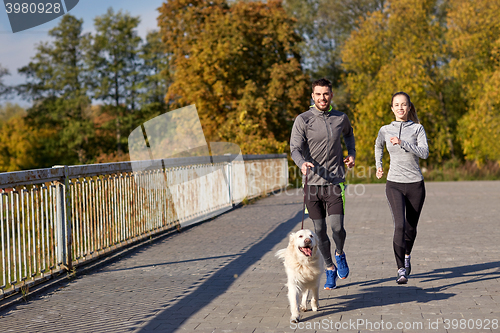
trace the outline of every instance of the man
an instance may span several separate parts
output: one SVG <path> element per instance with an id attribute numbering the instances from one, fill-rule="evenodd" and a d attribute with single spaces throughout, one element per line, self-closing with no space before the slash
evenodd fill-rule
<path id="1" fill-rule="evenodd" d="M 344 163 L 351 169 L 355 164 L 355 142 L 352 127 L 346 114 L 332 109 L 331 103 L 332 95 L 332 83 L 326 79 L 320 79 L 312 83 L 312 97 L 314 104 L 309 110 L 299 115 L 295 120 L 292 131 L 290 143 L 292 158 L 303 174 L 303 183 L 308 170 L 307 185 L 304 189 L 306 205 L 309 213 L 309 217 L 313 220 L 315 231 L 319 238 L 319 247 L 325 261 L 327 278 L 324 288 L 329 290 L 336 288 L 336 281 L 337 277 L 344 279 L 348 276 L 349 270 L 343 249 L 346 236 L 346 232 L 344 228 L 344 190 L 345 174 Z M 338 268 L 332 261 L 330 240 L 327 234 L 327 224 L 331 228 L 334 241 L 336 246 L 335 257 Z M 342 135 L 348 151 L 348 155 L 344 160 L 341 140 Z"/>

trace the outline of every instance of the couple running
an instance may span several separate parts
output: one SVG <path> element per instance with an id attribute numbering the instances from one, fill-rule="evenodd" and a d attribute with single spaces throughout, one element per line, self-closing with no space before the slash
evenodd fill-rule
<path id="1" fill-rule="evenodd" d="M 344 249 L 346 234 L 344 226 L 345 186 L 345 175 L 344 162 L 349 169 L 355 166 L 355 141 L 352 127 L 346 114 L 332 109 L 331 103 L 332 95 L 332 83 L 326 79 L 319 79 L 312 83 L 312 97 L 314 104 L 309 110 L 301 114 L 295 119 L 290 140 L 291 157 L 303 173 L 303 184 L 307 176 L 307 184 L 304 188 L 305 202 L 319 240 L 319 247 L 326 264 L 326 281 L 324 288 L 329 290 L 336 288 L 336 278 L 346 279 L 349 274 L 349 270 Z M 425 132 L 417 117 L 416 111 L 407 93 L 397 92 L 392 97 L 391 108 L 395 116 L 395 121 L 381 128 L 375 143 L 376 175 L 379 180 L 383 175 L 382 160 L 384 143 L 390 155 L 390 165 L 386 186 L 386 194 L 395 225 L 393 244 L 398 271 L 397 276 L 397 284 L 406 284 L 411 270 L 410 255 L 416 236 L 416 228 L 425 197 L 425 188 L 422 174 L 419 167 L 419 158 L 427 159 L 429 153 Z M 332 258 L 330 239 L 327 234 L 328 226 L 332 231 L 332 235 L 335 245 L 335 265 Z M 347 151 L 347 157 L 343 158 L 341 136 L 343 136 Z"/>

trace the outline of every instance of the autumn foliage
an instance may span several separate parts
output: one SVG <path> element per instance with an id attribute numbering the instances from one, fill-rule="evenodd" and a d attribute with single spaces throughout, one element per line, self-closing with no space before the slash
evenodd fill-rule
<path id="1" fill-rule="evenodd" d="M 451 4 L 451 9 L 448 18 L 448 25 L 447 38 L 450 42 L 450 52 L 453 58 L 450 63 L 450 72 L 462 86 L 464 97 L 467 101 L 466 109 L 467 113 L 459 120 L 458 136 L 463 147 L 465 157 L 469 160 L 476 161 L 482 164 L 487 160 L 500 161 L 500 21 L 497 16 L 500 11 L 500 1 L 481 0 L 475 1 L 453 0 Z"/>
<path id="2" fill-rule="evenodd" d="M 238 144 L 244 153 L 250 154 L 284 152 L 289 140 L 290 130 L 295 116 L 306 109 L 309 97 L 308 80 L 301 67 L 298 45 L 300 38 L 294 31 L 294 20 L 287 16 L 279 1 L 259 2 L 238 2 L 231 6 L 224 1 L 192 1 L 179 0 L 166 2 L 160 9 L 159 26 L 166 48 L 172 51 L 173 73 L 173 82 L 168 91 L 166 99 L 174 108 L 192 104 L 196 105 L 207 141 L 226 141 Z"/>
<path id="3" fill-rule="evenodd" d="M 478 1 L 460 0 L 447 1 L 425 0 L 393 0 L 387 2 L 383 8 L 373 12 L 360 21 L 359 28 L 353 31 L 342 50 L 343 65 L 346 70 L 345 84 L 351 96 L 351 106 L 354 116 L 358 155 L 361 162 L 369 165 L 373 164 L 373 144 L 379 128 L 394 119 L 390 109 L 391 95 L 397 91 L 405 91 L 411 96 L 421 122 L 425 128 L 429 140 L 430 158 L 425 163 L 433 164 L 463 158 L 481 163 L 486 159 L 500 161 L 499 138 L 500 133 L 499 120 L 500 112 L 498 59 L 500 22 L 494 15 L 500 11 L 500 1 L 482 0 Z"/>

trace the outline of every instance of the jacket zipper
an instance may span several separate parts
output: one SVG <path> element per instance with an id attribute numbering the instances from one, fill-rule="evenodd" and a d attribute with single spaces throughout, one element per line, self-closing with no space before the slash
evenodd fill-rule
<path id="1" fill-rule="evenodd" d="M 401 141 L 401 133 L 403 122 L 401 122 L 399 133 L 398 138 L 399 141 Z M 402 149 L 401 143 L 399 146 L 400 146 L 400 149 Z"/>
<path id="2" fill-rule="evenodd" d="M 328 126 L 327 117 L 325 113 L 323 113 L 323 120 L 324 120 L 327 132 L 327 141 L 326 146 L 327 152 L 327 159 L 325 164 L 326 166 L 327 172 L 329 172 L 329 167 L 328 163 L 330 159 L 329 156 L 330 149 L 329 148 L 329 144 L 333 135 L 333 133 L 331 133 L 331 128 Z"/>

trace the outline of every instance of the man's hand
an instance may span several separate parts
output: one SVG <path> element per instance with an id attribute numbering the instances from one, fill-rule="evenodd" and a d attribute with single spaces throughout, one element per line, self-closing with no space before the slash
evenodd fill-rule
<path id="1" fill-rule="evenodd" d="M 377 168 L 376 175 L 376 176 L 378 179 L 382 178 L 383 174 L 383 169 L 381 168 Z"/>
<path id="2" fill-rule="evenodd" d="M 301 167 L 301 172 L 305 175 L 306 175 L 307 169 L 308 167 L 313 168 L 314 166 L 315 165 L 310 162 L 304 162 Z"/>
<path id="3" fill-rule="evenodd" d="M 343 160 L 343 161 L 349 169 L 350 168 L 351 168 L 355 166 L 355 158 L 353 156 L 349 155 Z"/>

